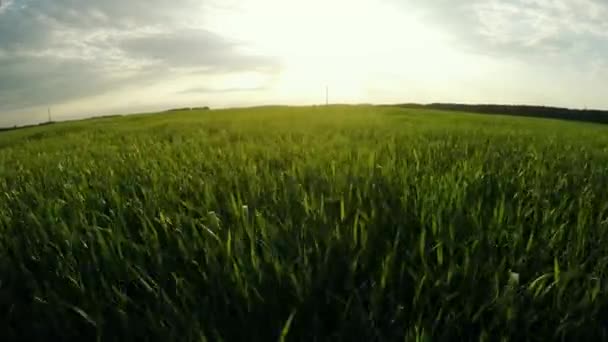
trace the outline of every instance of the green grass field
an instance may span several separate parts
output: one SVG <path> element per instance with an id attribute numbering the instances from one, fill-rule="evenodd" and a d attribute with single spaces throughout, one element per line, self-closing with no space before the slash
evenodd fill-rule
<path id="1" fill-rule="evenodd" d="M 365 106 L 279 107 L 141 115 L 79 121 L 0 133 L 0 332 L 2 340 L 319 341 L 551 340 L 555 339 L 608 340 L 608 143 L 608 126 L 537 119 Z"/>

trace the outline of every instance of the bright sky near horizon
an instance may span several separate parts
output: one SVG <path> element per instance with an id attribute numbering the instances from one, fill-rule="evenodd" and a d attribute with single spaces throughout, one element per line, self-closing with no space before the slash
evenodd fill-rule
<path id="1" fill-rule="evenodd" d="M 608 109 L 608 15 L 608 0 L 298 0 L 0 0 L 0 126 L 45 121 L 50 106 L 56 120 L 110 113 L 147 111 L 173 107 L 206 105 L 218 107 L 270 104 L 312 104 L 325 102 L 325 85 L 330 87 L 330 101 L 345 103 L 441 102 L 531 104 Z"/>

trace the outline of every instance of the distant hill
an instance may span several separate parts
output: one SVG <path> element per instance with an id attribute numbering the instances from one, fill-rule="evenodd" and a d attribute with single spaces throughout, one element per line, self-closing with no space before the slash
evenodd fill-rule
<path id="1" fill-rule="evenodd" d="M 396 107 L 413 108 L 425 108 L 441 110 L 458 111 L 487 114 L 510 115 L 514 116 L 535 117 L 568 120 L 598 123 L 608 123 L 608 111 L 588 109 L 572 109 L 556 107 L 541 106 L 519 105 L 471 104 L 438 103 L 426 104 L 421 104 L 408 103 L 404 104 L 397 104 Z"/>

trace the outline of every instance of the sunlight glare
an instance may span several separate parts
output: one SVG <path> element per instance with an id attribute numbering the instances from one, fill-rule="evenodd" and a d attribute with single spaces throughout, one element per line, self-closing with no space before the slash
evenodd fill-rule
<path id="1" fill-rule="evenodd" d="M 441 37 L 435 32 L 416 21 L 416 13 L 405 14 L 394 9 L 394 5 L 388 2 L 335 0 L 285 1 L 274 0 L 256 1 L 251 0 L 228 6 L 229 10 L 216 9 L 206 20 L 209 29 L 220 32 L 244 44 L 248 53 L 279 57 L 282 67 L 282 72 L 276 83 L 278 95 L 296 94 L 301 96 L 309 92 L 318 92 L 326 86 L 330 86 L 333 100 L 346 102 L 366 99 L 366 88 L 378 74 L 398 70 L 423 69 L 433 73 L 432 63 L 436 62 L 437 56 L 447 56 L 440 43 Z M 234 12 L 234 6 L 238 6 L 239 10 Z"/>

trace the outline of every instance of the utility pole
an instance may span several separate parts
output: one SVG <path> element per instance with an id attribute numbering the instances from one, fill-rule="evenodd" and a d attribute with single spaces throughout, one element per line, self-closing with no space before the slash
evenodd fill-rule
<path id="1" fill-rule="evenodd" d="M 326 87 L 326 106 L 328 106 L 329 102 L 329 92 L 328 88 L 329 89 L 327 85 Z"/>
<path id="2" fill-rule="evenodd" d="M 48 122 L 51 122 L 52 121 L 51 116 L 51 111 L 49 106 L 48 109 Z"/>

